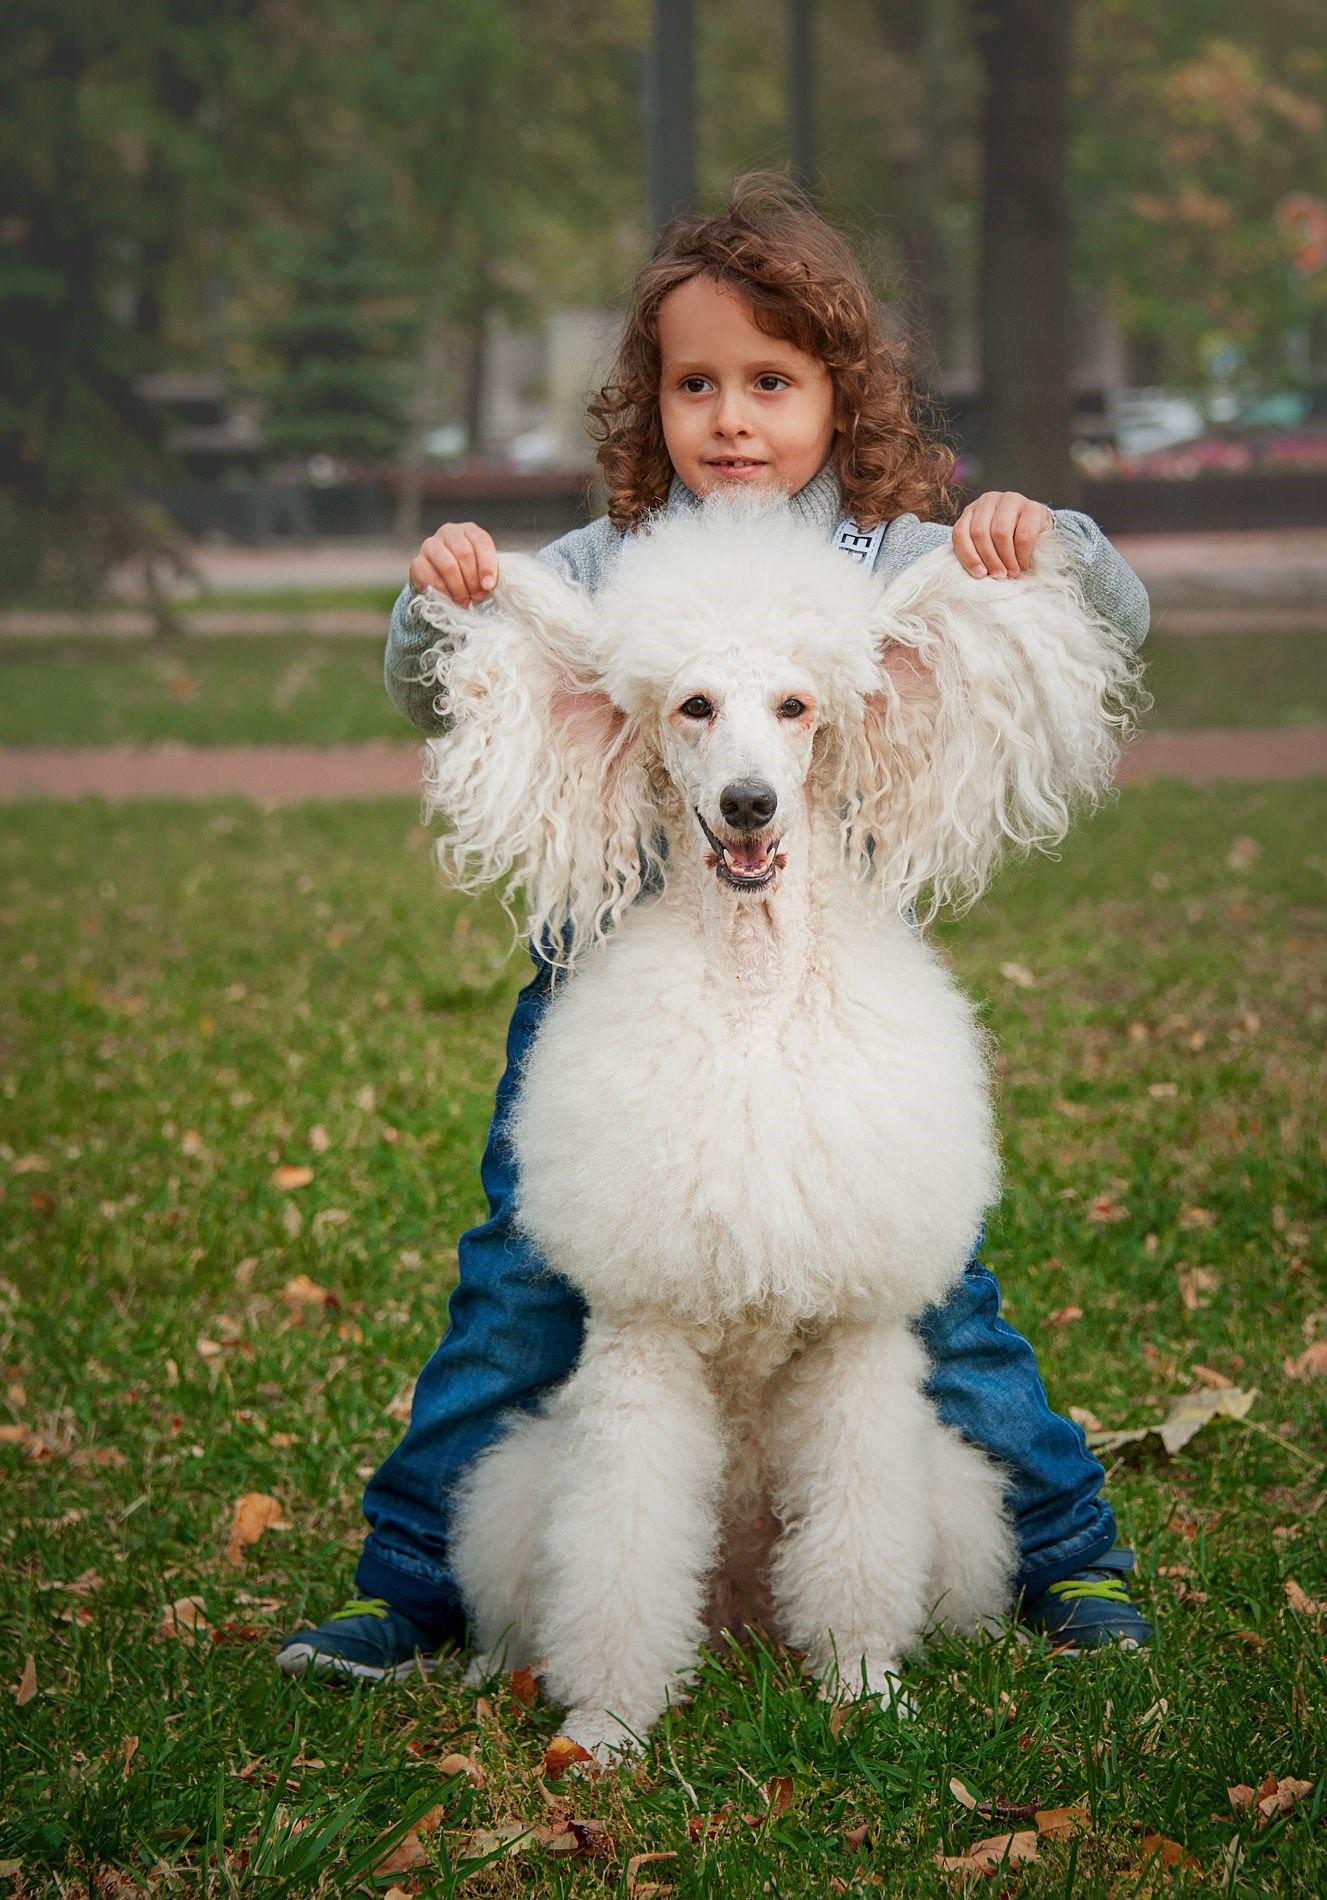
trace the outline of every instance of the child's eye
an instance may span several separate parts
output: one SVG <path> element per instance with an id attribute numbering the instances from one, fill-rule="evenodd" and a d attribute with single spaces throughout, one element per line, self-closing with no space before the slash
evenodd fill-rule
<path id="1" fill-rule="evenodd" d="M 697 376 L 691 376 L 683 379 L 681 386 L 686 393 L 701 393 L 699 389 L 693 388 L 692 385 L 700 385 L 702 390 L 706 383 L 707 379 Z"/>
<path id="2" fill-rule="evenodd" d="M 714 714 L 714 707 L 711 701 L 703 695 L 695 695 L 682 704 L 679 710 L 683 717 L 695 720 L 709 719 Z"/>
<path id="3" fill-rule="evenodd" d="M 773 373 L 768 373 L 757 380 L 762 389 L 765 384 L 773 383 L 783 387 L 789 386 L 786 379 Z M 771 390 L 765 393 L 773 393 Z"/>

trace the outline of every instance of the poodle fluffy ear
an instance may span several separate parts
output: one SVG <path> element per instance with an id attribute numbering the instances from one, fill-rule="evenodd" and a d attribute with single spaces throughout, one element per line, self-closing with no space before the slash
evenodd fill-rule
<path id="1" fill-rule="evenodd" d="M 568 968 L 587 945 L 601 940 L 640 890 L 646 873 L 641 841 L 644 786 L 638 730 L 603 690 L 591 643 L 593 611 L 587 595 L 535 558 L 504 554 L 494 595 L 480 608 L 464 609 L 430 589 L 414 610 L 443 636 L 425 657 L 426 677 L 437 679 L 448 734 L 426 744 L 425 813 L 442 815 L 450 829 L 438 846 L 439 858 L 463 889 L 505 879 L 505 901 L 523 896 L 528 929 L 554 963 Z"/>
<path id="2" fill-rule="evenodd" d="M 1099 802 L 1110 790 L 1119 751 L 1144 703 L 1138 662 L 1125 636 L 1088 606 L 1066 553 L 1045 537 L 1026 576 L 1008 582 L 970 578 L 949 548 L 938 549 L 910 566 L 882 595 L 875 635 L 881 690 L 868 698 L 854 759 L 845 762 L 855 778 L 848 844 L 859 871 L 901 908 L 919 902 L 927 919 L 943 906 L 966 909 L 981 895 L 1006 851 L 1052 850 L 1067 835 L 1075 805 Z"/>

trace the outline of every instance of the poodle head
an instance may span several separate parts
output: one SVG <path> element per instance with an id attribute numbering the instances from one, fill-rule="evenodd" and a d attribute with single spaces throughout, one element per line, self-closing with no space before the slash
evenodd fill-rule
<path id="1" fill-rule="evenodd" d="M 781 849 L 786 833 L 836 778 L 823 767 L 836 750 L 830 740 L 858 723 L 881 678 L 868 629 L 881 590 L 814 531 L 793 521 L 785 501 L 718 495 L 692 514 L 662 518 L 627 543 L 612 581 L 599 598 L 594 635 L 598 668 L 608 697 L 628 715 L 657 768 L 651 775 L 674 852 L 689 839 L 703 853 L 719 884 L 735 897 L 769 895 L 786 860 Z"/>

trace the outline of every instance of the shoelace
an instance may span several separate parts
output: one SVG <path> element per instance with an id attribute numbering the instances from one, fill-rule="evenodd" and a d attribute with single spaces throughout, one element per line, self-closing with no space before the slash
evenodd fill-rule
<path id="1" fill-rule="evenodd" d="M 331 1614 L 326 1620 L 330 1621 L 347 1620 L 366 1615 L 384 1619 L 389 1615 L 390 1607 L 385 1599 L 368 1599 L 366 1600 L 350 1600 L 339 1610 Z"/>
<path id="2" fill-rule="evenodd" d="M 1086 1599 L 1096 1599 L 1119 1604 L 1130 1604 L 1131 1600 L 1126 1584 L 1122 1578 L 1109 1578 L 1098 1581 L 1089 1581 L 1083 1578 L 1071 1578 L 1050 1585 L 1047 1593 L 1066 1601 L 1076 1601 Z"/>

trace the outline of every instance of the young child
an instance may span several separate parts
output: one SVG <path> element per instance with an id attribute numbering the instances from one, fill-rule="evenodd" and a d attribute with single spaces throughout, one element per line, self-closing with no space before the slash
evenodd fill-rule
<path id="1" fill-rule="evenodd" d="M 722 483 L 758 484 L 786 492 L 794 512 L 885 578 L 946 541 L 972 575 L 1017 576 L 1043 533 L 1059 535 L 1073 552 L 1090 602 L 1139 644 L 1148 628 L 1144 587 L 1090 520 L 1014 493 L 985 493 L 949 528 L 952 455 L 920 429 L 910 385 L 879 327 L 875 306 L 849 248 L 786 179 L 758 174 L 737 182 L 726 214 L 674 221 L 637 279 L 613 378 L 591 405 L 610 512 L 542 550 L 542 557 L 593 592 L 606 579 L 624 540 L 654 509 L 687 510 Z M 280 1669 L 378 1680 L 403 1676 L 464 1632 L 464 1614 L 448 1565 L 448 1505 L 456 1478 L 499 1433 L 511 1407 L 530 1407 L 575 1367 L 585 1312 L 571 1286 L 546 1272 L 512 1224 L 513 1166 L 503 1137 L 519 1071 L 549 994 L 549 968 L 534 950 L 536 974 L 517 1000 L 482 1169 L 490 1218 L 462 1237 L 448 1333 L 418 1378 L 408 1433 L 367 1486 L 363 1508 L 371 1527 L 354 1579 L 360 1594 L 316 1628 L 297 1631 L 278 1653 Z M 1151 1630 L 1131 1603 L 1125 1579 L 1133 1554 L 1115 1547 L 1115 1519 L 1100 1493 L 1104 1475 L 1078 1428 L 1050 1410 L 1031 1347 L 1002 1319 L 996 1278 L 974 1255 L 957 1290 L 920 1325 L 933 1365 L 929 1389 L 943 1419 L 1006 1466 L 1021 1552 L 1021 1619 L 1067 1647 L 1147 1642 Z M 499 576 L 494 541 L 480 526 L 449 523 L 423 543 L 392 615 L 385 683 L 396 705 L 426 733 L 445 730 L 418 660 L 436 636 L 411 613 L 415 595 L 430 586 L 478 611 L 471 638 L 484 638 L 483 600 Z"/>

